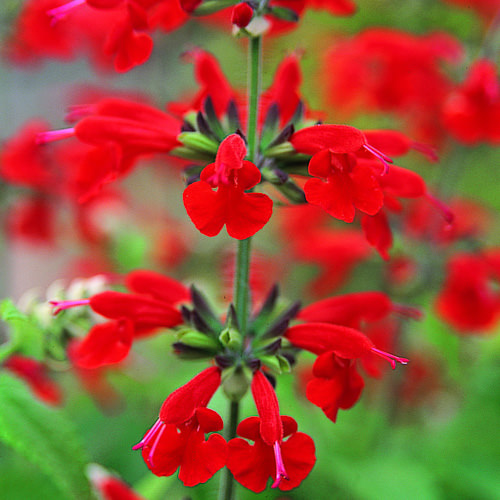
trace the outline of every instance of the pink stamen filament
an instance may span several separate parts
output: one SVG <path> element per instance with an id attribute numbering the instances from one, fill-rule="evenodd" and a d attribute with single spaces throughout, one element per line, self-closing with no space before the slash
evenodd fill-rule
<path id="1" fill-rule="evenodd" d="M 404 365 L 406 365 L 409 361 L 408 359 L 400 357 L 398 357 L 394 355 L 381 350 L 377 349 L 375 347 L 371 349 L 372 352 L 386 360 L 390 363 L 393 370 L 394 370 L 396 366 L 396 362 L 398 362 Z"/>
<path id="2" fill-rule="evenodd" d="M 454 215 L 450 209 L 445 203 L 429 193 L 425 194 L 426 199 L 440 211 L 443 217 L 450 227 L 454 220 Z"/>
<path id="3" fill-rule="evenodd" d="M 80 299 L 82 300 L 64 301 L 59 301 L 53 300 L 48 302 L 53 306 L 54 306 L 53 315 L 56 315 L 62 311 L 70 308 L 85 305 L 89 305 L 91 299 Z"/>
<path id="4" fill-rule="evenodd" d="M 284 464 L 281 453 L 280 443 L 277 440 L 273 445 L 273 449 L 275 457 L 276 465 L 276 475 L 274 483 L 272 484 L 272 488 L 277 488 L 283 479 L 289 480 Z"/>
<path id="5" fill-rule="evenodd" d="M 132 449 L 133 450 L 141 449 L 143 446 L 147 444 L 147 442 L 151 436 L 157 429 L 162 423 L 159 419 L 158 419 L 152 427 L 148 431 L 140 442 L 133 446 Z"/>
<path id="6" fill-rule="evenodd" d="M 52 18 L 51 24 L 54 25 L 58 21 L 65 17 L 72 9 L 87 2 L 85 0 L 72 0 L 65 4 L 47 11 L 47 15 Z"/>
<path id="7" fill-rule="evenodd" d="M 389 164 L 393 164 L 393 160 L 389 157 L 383 153 L 372 146 L 368 145 L 369 144 L 364 144 L 363 146 L 366 150 L 372 154 L 378 159 L 381 161 L 384 166 L 384 171 L 383 169 L 382 175 L 384 175 L 388 172 L 389 166 Z"/>
<path id="8" fill-rule="evenodd" d="M 148 460 L 152 468 L 153 466 L 154 468 L 153 457 L 153 456 L 155 452 L 162 435 L 166 427 L 166 425 L 161 422 L 160 421 L 161 428 L 155 440 L 148 456 Z"/>
<path id="9" fill-rule="evenodd" d="M 75 128 L 68 128 L 66 129 L 56 130 L 52 131 L 42 132 L 37 135 L 35 140 L 36 144 L 40 145 L 72 137 L 75 135 Z"/>

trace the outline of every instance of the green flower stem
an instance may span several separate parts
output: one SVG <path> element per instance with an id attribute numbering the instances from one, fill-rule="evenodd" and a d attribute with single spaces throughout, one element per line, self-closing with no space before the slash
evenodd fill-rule
<path id="1" fill-rule="evenodd" d="M 262 65 L 262 37 L 249 38 L 248 108 L 248 124 L 247 129 L 248 151 L 248 158 L 255 163 L 258 156 L 258 135 L 257 131 Z M 234 287 L 234 303 L 241 335 L 245 336 L 248 321 L 249 309 L 249 281 L 251 238 L 239 241 L 238 246 Z M 227 466 L 222 472 L 219 493 L 219 500 L 233 500 L 234 494 L 234 479 Z M 230 401 L 229 420 L 225 426 L 225 437 L 227 441 L 236 437 L 236 430 L 238 423 L 239 403 Z"/>
<path id="2" fill-rule="evenodd" d="M 232 500 L 234 495 L 234 477 L 227 467 L 222 469 L 219 493 L 219 500 Z M 226 422 L 225 429 L 225 437 L 227 441 L 236 437 L 236 430 L 238 423 L 239 403 L 235 402 L 231 402 L 229 412 L 229 422 Z"/>
<path id="3" fill-rule="evenodd" d="M 249 57 L 248 80 L 248 125 L 247 129 L 248 151 L 248 156 L 251 162 L 255 162 L 257 158 L 258 148 L 258 137 L 257 130 L 259 106 L 259 100 L 261 89 L 262 63 L 262 37 L 254 37 L 249 39 Z"/>

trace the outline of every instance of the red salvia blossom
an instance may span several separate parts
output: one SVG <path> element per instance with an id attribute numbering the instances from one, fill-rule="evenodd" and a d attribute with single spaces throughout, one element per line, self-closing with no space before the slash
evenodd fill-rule
<path id="1" fill-rule="evenodd" d="M 204 434 L 222 429 L 223 423 L 219 415 L 206 407 L 221 381 L 220 368 L 211 367 L 204 370 L 189 382 L 172 393 L 163 403 L 158 420 L 133 449 L 142 449 L 142 455 L 147 465 L 153 473 L 159 476 L 170 476 L 179 468 L 179 478 L 187 487 L 208 481 L 226 463 L 227 445 L 223 437 L 218 434 L 213 434 L 205 441 Z"/>
<path id="2" fill-rule="evenodd" d="M 260 173 L 258 169 L 253 163 L 243 160 L 246 154 L 246 147 L 242 138 L 236 134 L 232 134 L 222 142 L 217 153 L 216 161 L 205 168 L 202 172 L 199 181 L 190 185 L 185 189 L 183 197 L 185 208 L 190 218 L 200 232 L 208 236 L 216 236 L 225 224 L 228 234 L 232 237 L 238 239 L 245 239 L 253 235 L 265 225 L 271 216 L 272 212 L 272 200 L 264 194 L 258 193 L 244 193 L 260 181 Z M 213 188 L 218 188 L 214 193 Z"/>
<path id="3" fill-rule="evenodd" d="M 277 466 L 273 447 L 265 442 L 261 434 L 261 419 L 257 417 L 250 417 L 241 421 L 237 428 L 237 434 L 245 439 L 235 438 L 228 442 L 228 459 L 227 466 L 236 480 L 245 487 L 256 493 L 262 492 L 266 487 L 270 478 L 274 478 L 274 471 Z M 297 432 L 297 425 L 294 419 L 288 416 L 282 416 L 283 438 L 289 438 L 281 442 L 281 447 L 282 468 L 286 470 L 287 478 L 280 481 L 278 486 L 280 490 L 287 491 L 298 486 L 311 470 L 315 462 L 315 448 L 312 439 L 306 434 Z M 253 445 L 249 444 L 246 439 L 253 441 Z"/>
<path id="4" fill-rule="evenodd" d="M 233 9 L 231 16 L 231 23 L 235 25 L 240 28 L 245 28 L 250 22 L 253 16 L 253 9 L 247 2 L 243 2 L 236 5 Z"/>
<path id="5" fill-rule="evenodd" d="M 72 347 L 72 360 L 81 368 L 93 368 L 122 361 L 128 354 L 134 339 L 149 334 L 159 328 L 168 328 L 182 323 L 182 317 L 175 305 L 190 298 L 186 287 L 177 281 L 154 272 L 137 270 L 128 274 L 126 278 L 127 287 L 134 293 L 107 291 L 94 295 L 88 299 L 72 301 L 52 301 L 55 314 L 67 308 L 88 305 L 96 312 L 112 321 L 95 325 L 83 340 L 77 340 Z"/>
<path id="6" fill-rule="evenodd" d="M 62 401 L 62 392 L 59 386 L 49 377 L 47 367 L 42 363 L 34 359 L 19 355 L 11 355 L 2 366 L 7 369 L 26 382 L 36 397 L 47 404 L 54 405 L 59 405 Z"/>
<path id="7" fill-rule="evenodd" d="M 483 59 L 475 62 L 471 67 L 463 84 L 455 89 L 450 95 L 443 106 L 443 120 L 444 124 L 451 134 L 459 141 L 469 145 L 484 141 L 494 144 L 500 143 L 500 83 L 497 74 L 497 68 L 493 62 Z"/>
<path id="8" fill-rule="evenodd" d="M 349 409 L 358 401 L 364 387 L 364 381 L 357 371 L 356 365 L 354 361 L 345 359 L 335 355 L 333 351 L 328 351 L 319 355 L 314 364 L 312 373 L 313 377 L 307 384 L 306 392 L 306 396 L 309 401 L 315 405 L 321 408 L 327 417 L 335 423 L 339 409 Z"/>
<path id="9" fill-rule="evenodd" d="M 243 439 L 235 438 L 229 442 L 228 466 L 237 481 L 244 486 L 257 493 L 264 490 L 270 477 L 274 479 L 273 488 L 278 487 L 282 490 L 288 490 L 298 486 L 311 470 L 315 462 L 314 444 L 311 438 L 305 434 L 297 432 L 297 423 L 290 417 L 280 416 L 279 405 L 274 390 L 264 374 L 259 369 L 253 376 L 251 387 L 259 417 L 250 417 L 241 422 L 237 429 L 237 434 L 255 442 L 253 446 Z M 286 441 L 282 441 L 286 436 L 292 436 Z"/>
<path id="10" fill-rule="evenodd" d="M 486 333 L 495 325 L 500 316 L 500 300 L 498 292 L 492 285 L 491 281 L 495 278 L 495 270 L 489 264 L 488 260 L 481 255 L 476 255 L 460 253 L 453 256 L 448 263 L 447 274 L 443 288 L 437 298 L 436 305 L 438 314 L 446 321 L 459 331 L 465 333 L 469 332 Z"/>

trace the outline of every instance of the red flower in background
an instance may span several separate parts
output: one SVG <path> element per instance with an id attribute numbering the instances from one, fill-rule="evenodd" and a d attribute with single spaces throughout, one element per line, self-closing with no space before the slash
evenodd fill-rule
<path id="1" fill-rule="evenodd" d="M 493 62 L 486 60 L 478 60 L 470 68 L 467 76 L 462 85 L 457 87 L 449 96 L 443 105 L 443 122 L 448 131 L 459 141 L 469 145 L 484 141 L 494 144 L 500 143 L 500 84 L 497 74 L 497 68 Z"/>
<path id="2" fill-rule="evenodd" d="M 351 39 L 337 44 L 326 53 L 325 66 L 329 68 L 327 79 L 327 98 L 341 116 L 349 116 L 358 112 L 393 112 L 407 122 L 410 130 L 419 137 L 427 141 L 434 142 L 442 136 L 439 126 L 438 113 L 444 99 L 451 88 L 451 82 L 440 68 L 440 62 L 455 62 L 461 54 L 460 44 L 449 35 L 442 33 L 419 36 L 392 29 L 382 28 L 375 28 L 364 31 Z"/>
<path id="3" fill-rule="evenodd" d="M 216 236 L 225 224 L 229 236 L 241 240 L 252 236 L 267 223 L 272 213 L 272 200 L 262 193 L 245 193 L 259 182 L 261 177 L 259 169 L 251 162 L 243 160 L 246 154 L 246 147 L 242 138 L 235 133 L 225 138 L 218 150 L 215 163 L 209 165 L 202 171 L 199 181 L 190 185 L 185 189 L 183 197 L 185 208 L 190 218 L 200 232 L 208 236 Z M 212 190 L 217 187 L 217 191 Z"/>
<path id="4" fill-rule="evenodd" d="M 217 413 L 205 407 L 219 386 L 221 381 L 220 368 L 210 367 L 201 372 L 189 382 L 172 393 L 163 403 L 158 420 L 133 449 L 142 449 L 142 455 L 147 465 L 154 474 L 160 476 L 170 476 L 179 468 L 179 478 L 187 487 L 208 481 L 226 463 L 227 445 L 223 437 L 218 434 L 212 434 L 205 442 L 205 433 L 221 430 L 223 426 L 222 420 Z"/>
<path id="5" fill-rule="evenodd" d="M 59 405 L 62 401 L 62 392 L 59 386 L 49 377 L 47 367 L 42 363 L 34 359 L 19 355 L 11 355 L 2 366 L 10 371 L 26 382 L 36 397 L 42 401 L 50 405 Z"/>
<path id="6" fill-rule="evenodd" d="M 458 253 L 453 256 L 448 263 L 447 274 L 443 288 L 437 298 L 436 305 L 437 311 L 441 318 L 463 333 L 473 332 L 480 333 L 486 332 L 494 326 L 499 318 L 500 312 L 500 297 L 498 292 L 492 285 L 492 280 L 498 279 L 498 269 L 492 266 L 486 256 Z"/>

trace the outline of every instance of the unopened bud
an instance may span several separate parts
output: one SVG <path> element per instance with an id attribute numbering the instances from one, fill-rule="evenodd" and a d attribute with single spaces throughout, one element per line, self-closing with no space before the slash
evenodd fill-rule
<path id="1" fill-rule="evenodd" d="M 238 331 L 231 327 L 223 329 L 220 335 L 219 339 L 222 344 L 230 349 L 237 349 L 241 347 L 242 343 L 242 339 L 241 335 Z"/>
<path id="2" fill-rule="evenodd" d="M 250 380 L 244 368 L 240 366 L 241 367 L 232 368 L 223 371 L 222 378 L 222 387 L 224 392 L 229 399 L 234 402 L 239 402 L 247 392 L 250 386 Z"/>
<path id="3" fill-rule="evenodd" d="M 245 28 L 250 22 L 253 16 L 253 8 L 247 3 L 243 2 L 238 4 L 234 7 L 232 11 L 231 22 L 240 28 Z"/>

